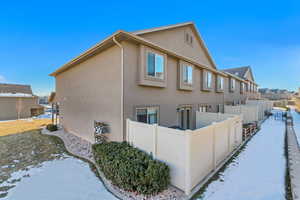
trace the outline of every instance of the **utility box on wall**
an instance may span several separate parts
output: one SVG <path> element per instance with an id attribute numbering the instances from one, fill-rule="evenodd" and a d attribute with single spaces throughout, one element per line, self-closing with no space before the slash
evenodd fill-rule
<path id="1" fill-rule="evenodd" d="M 98 143 L 102 143 L 106 141 L 106 136 L 105 136 L 108 132 L 109 134 L 109 125 L 103 122 L 95 121 L 94 120 L 94 125 L 95 133 L 94 131 L 95 142 Z"/>

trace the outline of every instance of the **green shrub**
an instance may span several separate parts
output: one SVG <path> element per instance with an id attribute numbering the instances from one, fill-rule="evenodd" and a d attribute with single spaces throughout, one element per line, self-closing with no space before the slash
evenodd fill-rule
<path id="1" fill-rule="evenodd" d="M 106 143 L 98 144 L 93 145 L 93 151 L 96 162 L 107 179 L 111 180 L 113 184 L 127 191 L 136 192 L 139 194 L 149 195 L 153 195 L 158 193 L 166 189 L 170 182 L 170 178 L 169 167 L 165 163 L 155 160 L 151 156 L 146 153 L 134 148 L 125 142 L 120 143 L 116 142 L 110 142 Z"/>
<path id="2" fill-rule="evenodd" d="M 48 124 L 46 127 L 47 130 L 52 131 L 50 132 L 57 131 L 58 130 L 57 125 L 52 124 Z"/>

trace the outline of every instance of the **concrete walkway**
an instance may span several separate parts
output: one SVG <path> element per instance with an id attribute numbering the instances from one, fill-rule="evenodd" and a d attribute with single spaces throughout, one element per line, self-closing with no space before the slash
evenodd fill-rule
<path id="1" fill-rule="evenodd" d="M 295 132 L 293 126 L 293 121 L 292 117 L 290 113 L 288 113 L 288 115 L 286 123 L 286 134 L 287 140 L 288 160 L 289 172 L 290 176 L 292 195 L 294 200 L 300 200 L 300 151 L 299 146 Z"/>

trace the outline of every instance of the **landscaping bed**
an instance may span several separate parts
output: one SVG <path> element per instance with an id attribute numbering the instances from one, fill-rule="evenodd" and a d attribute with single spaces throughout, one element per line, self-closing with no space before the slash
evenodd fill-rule
<path id="1" fill-rule="evenodd" d="M 110 180 L 113 184 L 119 187 L 124 190 L 131 192 L 148 196 L 157 194 L 168 188 L 170 181 L 170 176 L 169 167 L 162 162 L 156 160 L 146 153 L 134 148 L 125 142 L 121 143 L 113 142 L 98 144 L 93 145 L 93 151 L 96 163 L 104 174 L 106 178 Z"/>

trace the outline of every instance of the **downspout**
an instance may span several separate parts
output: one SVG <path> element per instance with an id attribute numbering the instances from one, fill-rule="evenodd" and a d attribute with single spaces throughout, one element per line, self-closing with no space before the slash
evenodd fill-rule
<path id="1" fill-rule="evenodd" d="M 124 49 L 122 45 L 116 40 L 115 36 L 112 37 L 114 38 L 112 38 L 114 42 L 121 50 L 121 96 L 120 100 L 121 106 L 121 128 L 120 132 L 122 133 L 123 141 L 126 141 L 126 138 L 124 132 L 124 114 L 124 83 Z"/>

